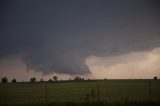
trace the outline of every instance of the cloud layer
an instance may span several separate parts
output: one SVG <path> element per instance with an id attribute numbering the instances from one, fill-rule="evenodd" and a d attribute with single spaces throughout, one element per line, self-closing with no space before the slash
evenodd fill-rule
<path id="1" fill-rule="evenodd" d="M 22 58 L 22 59 L 26 65 L 27 70 L 33 70 L 47 74 L 53 73 L 75 75 L 84 75 L 92 73 L 89 68 L 85 63 L 87 57 L 91 55 L 97 56 L 99 57 L 103 56 L 107 57 L 111 56 L 117 56 L 133 52 L 138 52 L 149 51 L 155 48 L 160 47 L 160 22 L 159 7 L 156 0 L 150 1 L 143 0 L 141 1 L 137 0 L 131 1 L 125 0 L 115 2 L 110 0 L 106 1 L 92 1 L 88 0 L 76 1 L 55 1 L 40 1 L 12 1 L 10 2 L 6 1 L 2 1 L 0 5 L 2 16 L 0 19 L 1 24 L 0 33 L 0 59 L 1 59 L 8 55 L 17 55 Z"/>

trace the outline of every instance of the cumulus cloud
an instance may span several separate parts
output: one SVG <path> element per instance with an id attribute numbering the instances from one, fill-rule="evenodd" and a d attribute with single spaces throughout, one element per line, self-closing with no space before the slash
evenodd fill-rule
<path id="1" fill-rule="evenodd" d="M 90 56 L 86 59 L 86 63 L 89 67 L 92 73 L 93 77 L 98 78 L 104 78 L 123 79 L 138 78 L 136 79 L 145 78 L 152 78 L 155 76 L 160 76 L 160 48 L 156 48 L 150 51 L 136 52 L 132 52 L 125 54 L 117 56 L 108 57 L 94 56 L 95 55 Z"/>

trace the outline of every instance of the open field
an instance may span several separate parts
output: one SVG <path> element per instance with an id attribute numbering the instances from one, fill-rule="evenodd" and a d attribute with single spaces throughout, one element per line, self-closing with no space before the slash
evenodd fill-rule
<path id="1" fill-rule="evenodd" d="M 68 104 L 69 106 L 74 105 L 89 105 L 93 106 L 93 104 L 97 106 L 98 105 L 105 105 L 109 104 L 116 105 L 124 105 L 129 104 L 133 106 L 142 105 L 146 106 L 147 105 L 160 105 L 160 80 L 97 80 L 91 81 L 69 81 L 47 82 L 25 83 L 5 83 L 7 84 L 1 83 L 0 86 L 0 106 L 16 106 L 21 105 L 28 106 L 26 105 L 40 106 L 49 105 L 47 106 L 62 105 Z"/>

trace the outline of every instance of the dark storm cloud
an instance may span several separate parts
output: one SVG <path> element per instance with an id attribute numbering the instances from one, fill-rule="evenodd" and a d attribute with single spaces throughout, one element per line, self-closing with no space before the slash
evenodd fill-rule
<path id="1" fill-rule="evenodd" d="M 19 0 L 11 1 L 6 0 L 2 0 L 0 4 L 0 11 L 2 15 L 0 19 L 1 24 L 0 35 L 0 58 L 6 55 L 15 54 L 21 55 L 26 64 L 28 69 L 34 69 L 37 71 L 41 71 L 45 74 L 52 72 L 60 73 L 65 74 L 82 74 L 90 73 L 89 67 L 85 65 L 85 58 L 90 55 L 107 56 L 114 55 L 118 55 L 129 52 L 136 51 L 140 51 L 149 50 L 156 47 L 160 47 L 160 9 L 158 5 L 160 1 L 156 0 L 132 0 L 134 1 L 128 0 L 83 0 L 78 1 L 72 0 L 67 1 L 65 0 L 53 0 L 55 1 L 48 0 L 44 1 L 38 0 L 29 0 L 23 1 Z"/>

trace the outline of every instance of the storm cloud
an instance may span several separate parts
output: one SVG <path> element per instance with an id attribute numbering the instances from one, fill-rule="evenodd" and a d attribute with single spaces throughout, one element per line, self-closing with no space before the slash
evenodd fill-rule
<path id="1" fill-rule="evenodd" d="M 159 4 L 160 4 L 158 0 L 136 0 L 132 1 L 124 0 L 82 0 L 78 1 L 72 0 L 67 1 L 65 0 L 53 0 L 55 1 L 48 0 L 44 1 L 38 0 L 28 0 L 24 1 L 18 0 L 13 1 L 9 0 L 2 0 L 0 4 L 0 11 L 2 15 L 0 18 L 0 59 L 7 55 L 19 55 L 23 60 L 27 67 L 27 70 L 31 70 L 40 71 L 44 74 L 54 73 L 63 74 L 75 75 L 76 74 L 83 75 L 91 73 L 91 72 L 88 66 L 85 62 L 86 58 L 92 55 L 97 56 L 116 56 L 138 51 L 149 51 L 155 48 L 160 47 L 160 11 Z"/>

